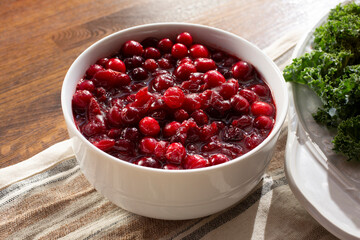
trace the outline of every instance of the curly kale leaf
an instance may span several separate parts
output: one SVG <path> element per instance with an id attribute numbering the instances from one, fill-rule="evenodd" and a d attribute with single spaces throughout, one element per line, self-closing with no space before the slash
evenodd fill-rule
<path id="1" fill-rule="evenodd" d="M 335 8 L 331 10 L 328 18 L 326 23 L 316 29 L 314 33 L 314 41 L 313 45 L 314 49 L 323 51 L 331 53 L 335 53 L 341 51 L 349 51 L 354 54 L 354 61 L 358 61 L 360 57 L 360 6 L 355 3 L 351 3 L 346 5 L 339 5 Z"/>
<path id="2" fill-rule="evenodd" d="M 350 118 L 342 122 L 338 127 L 337 135 L 333 138 L 334 150 L 338 153 L 342 153 L 347 156 L 349 160 L 353 160 L 360 161 L 360 115 Z"/>

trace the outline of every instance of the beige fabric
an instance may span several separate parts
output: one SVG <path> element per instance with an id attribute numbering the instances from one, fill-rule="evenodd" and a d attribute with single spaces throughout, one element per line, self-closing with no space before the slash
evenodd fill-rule
<path id="1" fill-rule="evenodd" d="M 275 153 L 268 170 L 262 181 L 244 200 L 230 208 L 216 214 L 203 218 L 184 221 L 168 221 L 146 218 L 128 212 L 116 206 L 103 197 L 89 184 L 80 170 L 71 148 L 70 140 L 59 143 L 23 162 L 7 168 L 0 169 L 0 239 L 202 239 L 336 239 L 310 216 L 294 197 L 287 183 L 283 168 L 286 139 L 286 128 L 284 128 L 276 147 Z M 276 42 L 265 51 L 276 61 L 293 47 L 300 36 L 302 32 L 294 32 Z"/>

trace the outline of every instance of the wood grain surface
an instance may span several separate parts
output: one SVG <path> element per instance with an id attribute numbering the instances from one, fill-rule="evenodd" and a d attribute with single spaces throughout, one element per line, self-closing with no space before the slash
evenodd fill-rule
<path id="1" fill-rule="evenodd" d="M 185 0 L 181 1 L 159 0 L 116 0 L 93 1 L 87 0 L 1 0 L 0 5 L 0 163 L 0 168 L 15 164 L 28 158 L 54 144 L 68 138 L 67 132 L 61 109 L 60 98 L 62 81 L 70 65 L 81 52 L 98 40 L 116 31 L 129 27 L 147 23 L 162 22 L 187 22 L 208 25 L 229 31 L 245 38 L 263 48 L 269 45 L 290 31 L 300 31 L 308 28 L 325 13 L 341 1 L 337 0 L 256 0 L 250 1 L 240 0 Z"/>

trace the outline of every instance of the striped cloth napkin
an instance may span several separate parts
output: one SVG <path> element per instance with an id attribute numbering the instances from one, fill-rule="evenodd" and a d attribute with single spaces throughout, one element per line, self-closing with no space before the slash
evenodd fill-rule
<path id="1" fill-rule="evenodd" d="M 299 203 L 292 193 L 285 178 L 283 165 L 287 131 L 285 126 L 281 134 L 268 170 L 263 179 L 252 192 L 236 205 L 219 213 L 203 218 L 179 221 L 168 221 L 148 218 L 133 214 L 116 206 L 101 195 L 90 185 L 81 172 L 71 147 L 71 139 L 56 144 L 31 158 L 20 163 L 0 170 L 0 239 L 192 239 L 325 239 L 337 239 L 314 220 Z M 264 51 L 276 61 L 280 68 L 288 63 L 289 56 L 288 51 L 292 49 L 301 35 L 301 31 L 295 31 L 274 43 Z"/>

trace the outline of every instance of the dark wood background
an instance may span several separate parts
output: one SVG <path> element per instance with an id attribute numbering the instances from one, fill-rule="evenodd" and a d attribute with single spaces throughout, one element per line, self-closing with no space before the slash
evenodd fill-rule
<path id="1" fill-rule="evenodd" d="M 99 1 L 87 0 L 70 1 L 60 0 L 0 0 L 0 168 L 21 162 L 54 144 L 68 138 L 67 132 L 61 109 L 60 96 L 62 82 L 67 70 L 78 55 L 90 45 L 105 36 L 122 29 L 141 24 L 159 22 L 186 22 L 203 24 L 223 29 L 235 33 L 264 48 L 290 31 L 308 28 L 331 8 L 340 2 L 339 0 L 255 0 L 251 1 L 239 0 L 184 0 L 180 1 L 154 0 L 124 0 L 120 1 L 108 0 Z"/>

